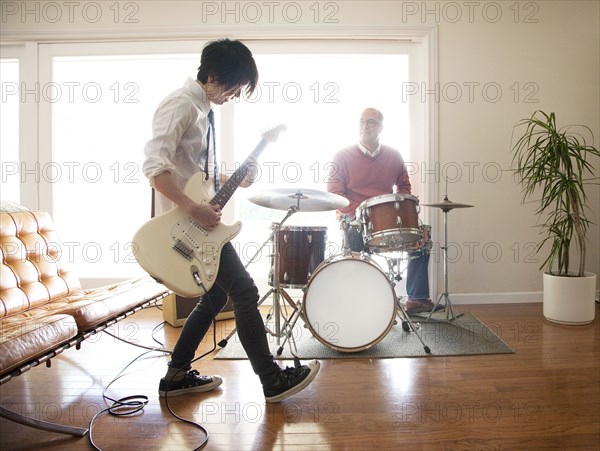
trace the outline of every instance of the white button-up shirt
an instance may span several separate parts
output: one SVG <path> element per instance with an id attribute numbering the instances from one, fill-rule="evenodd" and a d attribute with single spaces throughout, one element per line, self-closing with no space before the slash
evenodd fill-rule
<path id="1" fill-rule="evenodd" d="M 358 146 L 360 150 L 364 153 L 369 156 L 374 157 L 379 154 L 379 153 L 381 149 L 381 143 L 379 143 L 375 150 L 371 151 L 364 146 L 359 140 L 358 142 Z"/>
<path id="2" fill-rule="evenodd" d="M 188 78 L 182 87 L 170 94 L 161 102 L 156 111 L 153 118 L 152 130 L 153 138 L 146 143 L 144 150 L 145 159 L 142 169 L 146 177 L 150 180 L 150 184 L 154 187 L 154 177 L 168 170 L 176 181 L 179 187 L 183 189 L 191 176 L 200 171 L 204 171 L 205 159 L 207 152 L 207 145 L 206 138 L 209 125 L 208 116 L 211 106 L 204 89 L 195 79 Z M 155 209 L 157 214 L 164 213 L 176 205 L 161 194 L 157 192 Z"/>

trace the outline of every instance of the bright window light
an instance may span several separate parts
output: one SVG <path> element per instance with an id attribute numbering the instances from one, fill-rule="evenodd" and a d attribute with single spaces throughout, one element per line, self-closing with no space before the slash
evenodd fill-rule
<path id="1" fill-rule="evenodd" d="M 151 135 L 152 116 L 162 98 L 182 85 L 187 76 L 195 77 L 194 69 L 198 66 L 199 55 L 175 55 L 55 57 L 53 65 L 53 80 L 44 93 L 44 100 L 52 103 L 52 163 L 42 174 L 53 190 L 54 219 L 62 237 L 68 237 L 70 241 L 65 247 L 71 263 L 76 265 L 77 274 L 83 278 L 122 278 L 143 274 L 132 255 L 131 238 L 139 226 L 150 217 L 151 199 L 149 184 L 142 172 L 143 147 Z"/>
<path id="2" fill-rule="evenodd" d="M 255 205 L 246 199 L 259 191 L 277 189 L 306 189 L 326 191 L 327 170 L 335 152 L 357 142 L 359 130 L 359 118 L 363 108 L 372 107 L 379 109 L 385 117 L 382 142 L 400 150 L 408 162 L 410 143 L 408 103 L 402 102 L 399 86 L 409 79 L 409 56 L 404 54 L 302 55 L 256 55 L 260 76 L 258 90 L 249 98 L 235 102 L 235 161 L 240 164 L 252 150 L 260 137 L 260 131 L 279 123 L 286 123 L 287 131 L 281 134 L 278 141 L 265 149 L 260 160 L 261 178 L 252 188 L 239 190 L 235 197 L 243 227 L 236 241 L 241 256 L 247 262 L 271 233 L 271 224 L 282 220 L 287 212 Z M 328 227 L 326 254 L 335 254 L 341 252 L 341 237 L 334 211 L 295 213 L 283 226 Z M 269 271 L 273 246 L 269 243 L 249 266 L 257 279 L 266 278 Z"/>
<path id="3" fill-rule="evenodd" d="M 0 70 L 2 98 L 0 104 L 0 161 L 2 177 L 0 195 L 2 201 L 20 202 L 20 177 L 19 172 L 20 168 L 19 147 L 19 107 L 20 101 L 19 90 L 19 60 L 4 58 L 0 60 Z"/>
<path id="4" fill-rule="evenodd" d="M 62 237 L 68 237 L 65 250 L 69 262 L 82 279 L 120 279 L 145 274 L 132 257 L 131 239 L 136 230 L 150 215 L 150 188 L 141 170 L 144 145 L 151 136 L 152 117 L 159 103 L 167 94 L 181 86 L 187 77 L 195 77 L 200 53 L 180 53 L 112 55 L 108 52 L 99 56 L 52 56 L 52 80 L 41 90 L 42 100 L 51 104 L 52 153 L 50 163 L 45 164 L 40 173 L 52 193 L 53 216 Z M 382 110 L 385 117 L 382 141 L 402 151 L 408 160 L 411 146 L 411 125 L 408 105 L 402 101 L 400 85 L 409 79 L 409 56 L 401 53 L 316 54 L 267 53 L 253 50 L 260 72 L 259 87 L 252 97 L 231 102 L 217 111 L 218 143 L 224 170 L 231 172 L 255 147 L 263 130 L 283 122 L 288 128 L 275 144 L 270 144 L 260 158 L 261 178 L 253 187 L 236 191 L 223 221 L 242 220 L 242 232 L 234 241 L 245 264 L 254 255 L 262 243 L 269 239 L 272 223 L 281 221 L 287 212 L 269 209 L 251 203 L 247 198 L 261 191 L 276 188 L 302 188 L 325 191 L 328 164 L 336 151 L 357 142 L 359 113 L 367 106 Z M 311 213 L 295 213 L 284 225 L 327 227 L 327 255 L 340 252 L 340 234 L 334 211 Z M 260 286 L 268 277 L 272 246 L 268 245 L 248 268 Z"/>

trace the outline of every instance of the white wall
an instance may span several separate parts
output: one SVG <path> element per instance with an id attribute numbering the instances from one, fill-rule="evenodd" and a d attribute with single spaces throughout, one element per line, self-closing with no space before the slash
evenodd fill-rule
<path id="1" fill-rule="evenodd" d="M 386 30 L 435 25 L 438 31 L 438 86 L 422 86 L 411 95 L 437 99 L 439 109 L 437 166 L 424 168 L 412 177 L 449 177 L 448 193 L 451 200 L 476 205 L 472 208 L 449 212 L 450 250 L 450 293 L 456 293 L 453 301 L 476 299 L 502 301 L 538 300 L 542 285 L 538 256 L 532 255 L 533 243 L 538 241 L 533 205 L 521 206 L 520 191 L 511 174 L 510 138 L 513 124 L 538 109 L 555 112 L 560 125 L 583 123 L 591 127 L 598 143 L 600 139 L 600 3 L 596 1 L 449 2 L 359 1 L 316 2 L 236 2 L 162 1 L 111 2 L 2 2 L 2 43 L 66 40 L 176 38 L 205 36 L 241 38 L 253 37 L 298 38 L 336 34 L 336 30 L 357 27 L 365 39 Z M 588 270 L 600 274 L 600 229 L 594 224 L 589 232 Z M 589 192 L 590 220 L 600 223 L 600 187 L 595 186 Z M 438 288 L 443 286 L 441 258 L 438 252 L 432 259 L 438 262 Z M 446 189 L 440 182 L 436 200 L 441 199 Z"/>
<path id="2" fill-rule="evenodd" d="M 452 218 L 461 226 L 454 229 L 454 238 L 459 242 L 471 241 L 481 243 L 474 261 L 461 261 L 460 273 L 456 269 L 452 283 L 461 292 L 477 291 L 502 292 L 508 291 L 527 292 L 541 290 L 541 282 L 538 272 L 539 263 L 530 262 L 531 243 L 538 240 L 532 206 L 519 205 L 520 192 L 508 171 L 497 182 L 493 167 L 510 168 L 510 145 L 511 127 L 518 119 L 529 116 L 534 109 L 556 112 L 560 125 L 586 124 L 594 130 L 597 146 L 600 139 L 599 2 L 563 2 L 547 1 L 522 4 L 535 5 L 537 23 L 514 23 L 512 11 L 508 7 L 513 2 L 500 2 L 507 19 L 495 24 L 484 21 L 460 26 L 440 24 L 440 84 L 470 81 L 498 84 L 502 89 L 502 97 L 495 104 L 476 94 L 474 101 L 444 102 L 440 104 L 440 159 L 442 163 L 472 161 L 480 163 L 479 168 L 491 162 L 488 181 L 476 170 L 474 182 L 463 180 L 453 187 L 452 196 L 455 200 L 476 204 L 472 211 L 460 211 Z M 600 269 L 600 233 L 597 225 L 591 228 L 587 263 L 589 270 L 598 274 Z M 590 192 L 590 220 L 600 222 L 600 190 L 595 186 Z M 495 263 L 495 246 L 490 245 L 487 259 L 480 254 L 485 243 L 498 243 L 503 257 Z"/>

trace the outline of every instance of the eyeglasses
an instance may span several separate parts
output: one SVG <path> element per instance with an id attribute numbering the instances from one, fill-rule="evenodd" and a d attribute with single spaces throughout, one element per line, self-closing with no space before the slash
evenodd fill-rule
<path id="1" fill-rule="evenodd" d="M 376 121 L 377 120 L 370 119 L 365 121 L 364 119 L 360 119 L 359 124 L 361 125 L 359 126 L 374 127 L 380 125 L 380 122 Z"/>

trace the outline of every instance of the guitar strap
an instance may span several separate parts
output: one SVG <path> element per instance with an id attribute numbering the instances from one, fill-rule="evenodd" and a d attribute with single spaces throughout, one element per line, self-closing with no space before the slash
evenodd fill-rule
<path id="1" fill-rule="evenodd" d="M 205 162 L 205 167 L 206 181 L 209 177 L 208 167 L 209 159 L 210 152 L 212 147 L 213 165 L 213 178 L 215 193 L 219 191 L 219 170 L 217 162 L 216 147 L 216 141 L 214 121 L 214 113 L 212 109 L 208 112 L 209 126 L 207 132 L 207 148 Z"/>
<path id="2" fill-rule="evenodd" d="M 151 188 L 151 214 L 150 216 L 151 218 L 155 217 L 155 192 L 154 188 Z"/>

